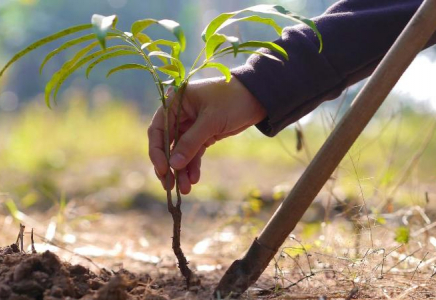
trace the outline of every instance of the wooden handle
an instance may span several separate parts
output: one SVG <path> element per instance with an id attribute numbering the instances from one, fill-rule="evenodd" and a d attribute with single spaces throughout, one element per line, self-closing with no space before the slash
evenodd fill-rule
<path id="1" fill-rule="evenodd" d="M 323 186 L 390 92 L 404 72 L 416 56 L 423 48 L 436 30 L 436 0 L 425 0 L 407 26 L 381 62 L 370 79 L 355 99 L 349 110 L 336 127 L 282 204 L 276 211 L 258 238 L 253 244 L 244 258 L 233 263 L 221 280 L 215 292 L 215 296 L 225 297 L 229 295 L 236 296 L 244 292 L 249 286 L 255 282 L 267 266 L 276 252 L 292 231 Z M 253 257 L 250 253 L 258 253 L 257 257 Z M 265 251 L 259 251 L 261 247 Z"/>
<path id="2" fill-rule="evenodd" d="M 406 27 L 379 65 L 370 79 L 355 99 L 351 107 L 324 144 L 296 184 L 291 192 L 283 202 L 259 236 L 259 242 L 266 247 L 277 250 L 295 227 L 309 206 L 356 140 L 412 61 L 423 48 L 436 30 L 436 0 L 426 0 Z"/>

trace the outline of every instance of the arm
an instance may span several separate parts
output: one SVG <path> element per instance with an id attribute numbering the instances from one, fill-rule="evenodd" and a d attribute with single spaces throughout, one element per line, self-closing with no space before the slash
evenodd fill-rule
<path id="1" fill-rule="evenodd" d="M 245 65 L 232 71 L 233 77 L 230 83 L 226 84 L 222 78 L 215 78 L 189 83 L 182 104 L 181 131 L 180 141 L 172 151 L 170 163 L 174 169 L 179 170 L 180 190 L 184 193 L 189 193 L 192 184 L 197 183 L 200 177 L 201 158 L 206 148 L 219 140 L 236 134 L 255 124 L 266 135 L 273 136 L 289 124 L 297 120 L 314 109 L 324 101 L 334 99 L 348 86 L 370 75 L 422 2 L 422 0 L 341 0 L 324 14 L 315 20 L 324 40 L 324 50 L 318 54 L 319 44 L 314 34 L 308 27 L 300 26 L 287 28 L 280 39 L 276 42 L 286 49 L 290 58 L 282 64 L 264 57 L 252 56 Z M 149 154 L 158 176 L 162 181 L 166 173 L 170 171 L 165 158 L 163 140 L 163 111 L 158 109 L 149 128 Z M 176 111 L 171 111 L 170 119 L 175 120 Z M 172 126 L 169 133 L 174 136 L 174 126 Z M 432 43 L 436 43 L 436 35 L 432 38 Z"/>
<path id="2" fill-rule="evenodd" d="M 342 0 L 330 8 L 322 15 L 314 20 L 323 37 L 324 47 L 322 52 L 318 54 L 319 44 L 313 32 L 307 26 L 298 26 L 286 28 L 280 39 L 276 42 L 287 50 L 289 57 L 289 61 L 285 61 L 281 64 L 260 56 L 252 56 L 245 65 L 232 71 L 233 75 L 247 87 L 267 111 L 267 118 L 256 125 L 263 133 L 272 137 L 285 127 L 313 110 L 324 101 L 337 98 L 345 88 L 369 76 L 393 43 L 422 2 L 422 0 Z M 434 35 L 431 44 L 435 43 L 436 35 Z"/>

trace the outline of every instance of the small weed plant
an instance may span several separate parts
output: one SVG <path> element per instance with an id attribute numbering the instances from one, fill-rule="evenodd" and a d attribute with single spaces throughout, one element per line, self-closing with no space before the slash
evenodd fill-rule
<path id="1" fill-rule="evenodd" d="M 260 23 L 273 28 L 277 34 L 281 35 L 283 28 L 272 18 L 276 16 L 307 25 L 314 30 L 320 41 L 320 51 L 322 47 L 321 35 L 312 21 L 292 13 L 280 6 L 274 5 L 256 5 L 242 10 L 224 13 L 215 18 L 207 25 L 202 34 L 204 45 L 192 66 L 188 69 L 180 59 L 180 55 L 186 48 L 186 38 L 180 25 L 172 20 L 165 20 L 146 19 L 135 21 L 128 33 L 117 28 L 117 15 L 107 16 L 93 15 L 90 24 L 84 24 L 71 27 L 37 41 L 15 55 L 0 71 L 0 78 L 11 65 L 30 52 L 53 41 L 63 38 L 69 39 L 58 48 L 50 52 L 43 61 L 40 68 L 40 73 L 49 61 L 58 54 L 75 46 L 82 46 L 51 78 L 45 86 L 45 100 L 48 107 L 54 102 L 63 83 L 75 72 L 86 66 L 86 77 L 98 64 L 123 56 L 140 56 L 142 63 L 133 63 L 123 64 L 108 71 L 107 76 L 123 71 L 138 69 L 149 73 L 156 86 L 161 104 L 164 110 L 165 122 L 165 153 L 168 162 L 171 154 L 171 148 L 177 144 L 179 138 L 178 134 L 179 121 L 176 121 L 175 135 L 174 140 L 170 140 L 169 129 L 169 112 L 173 105 L 177 105 L 177 111 L 180 112 L 184 92 L 191 77 L 200 70 L 207 68 L 215 68 L 225 76 L 227 83 L 231 78 L 231 73 L 229 68 L 216 60 L 226 55 L 251 54 L 260 55 L 281 62 L 276 56 L 288 59 L 286 51 L 280 46 L 274 42 L 250 40 L 242 43 L 237 37 L 225 35 L 219 32 L 224 28 L 238 22 L 251 22 Z M 181 272 L 186 279 L 188 285 L 199 284 L 198 279 L 189 268 L 180 244 L 181 224 L 182 215 L 181 210 L 182 199 L 179 189 L 177 171 L 174 170 L 176 181 L 176 200 L 174 205 L 171 189 L 166 188 L 168 209 L 173 219 L 173 236 L 172 247 L 177 258 Z M 143 31 L 154 25 L 161 26 L 169 31 L 175 36 L 175 40 L 153 39 Z M 169 97 L 168 89 L 174 89 L 175 97 Z M 166 177 L 167 184 L 171 180 L 169 171 Z M 265 48 L 271 51 L 259 51 L 258 48 Z"/>

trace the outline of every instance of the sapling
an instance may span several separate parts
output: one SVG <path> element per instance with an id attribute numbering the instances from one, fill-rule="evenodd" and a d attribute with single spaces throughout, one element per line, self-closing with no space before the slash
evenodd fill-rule
<path id="1" fill-rule="evenodd" d="M 226 55 L 251 54 L 260 55 L 281 62 L 275 55 L 288 59 L 286 51 L 276 43 L 252 40 L 243 43 L 236 37 L 218 33 L 226 27 L 237 22 L 252 22 L 259 23 L 272 27 L 279 36 L 283 29 L 273 18 L 264 15 L 277 16 L 310 26 L 319 37 L 321 51 L 322 47 L 321 35 L 312 21 L 292 13 L 280 6 L 274 5 L 256 5 L 242 10 L 224 13 L 215 18 L 207 25 L 202 34 L 204 45 L 193 64 L 188 70 L 180 59 L 180 54 L 186 49 L 186 38 L 180 25 L 172 20 L 165 20 L 146 19 L 136 21 L 132 24 L 129 32 L 125 32 L 117 28 L 117 15 L 107 16 L 93 15 L 90 24 L 84 24 L 71 27 L 37 41 L 15 55 L 3 68 L 0 72 L 0 76 L 15 62 L 30 52 L 44 45 L 59 39 L 67 37 L 67 41 L 59 47 L 48 54 L 43 61 L 40 68 L 41 73 L 46 64 L 56 55 L 75 46 L 82 46 L 71 59 L 65 62 L 58 71 L 54 73 L 45 88 L 45 100 L 48 107 L 54 102 L 62 85 L 73 73 L 86 66 L 86 77 L 99 64 L 107 60 L 123 56 L 140 56 L 142 63 L 130 63 L 121 65 L 108 71 L 107 77 L 122 71 L 137 69 L 147 71 L 150 75 L 155 84 L 164 113 L 165 125 L 164 135 L 166 160 L 169 162 L 172 147 L 176 145 L 179 139 L 179 115 L 182 105 L 184 91 L 193 75 L 204 68 L 212 68 L 216 69 L 223 74 L 227 83 L 231 80 L 231 73 L 229 68 L 216 60 Z M 168 209 L 173 219 L 173 233 L 172 248 L 177 258 L 180 271 L 185 278 L 188 286 L 200 283 L 188 266 L 188 262 L 180 246 L 181 222 L 182 217 L 181 208 L 182 202 L 177 171 L 173 169 L 175 176 L 176 203 L 173 202 L 170 186 L 171 176 L 169 171 L 166 175 L 166 189 Z M 175 40 L 153 39 L 143 31 L 153 25 L 158 25 L 168 30 L 175 36 Z M 170 139 L 170 126 L 169 113 L 173 105 L 177 105 L 176 111 L 175 134 L 174 140 Z M 169 97 L 169 89 L 173 89 L 175 96 Z M 82 34 L 78 37 L 71 38 L 72 34 Z M 265 48 L 271 51 L 259 51 L 258 48 Z M 238 18 L 236 16 L 244 13 L 249 14 Z"/>

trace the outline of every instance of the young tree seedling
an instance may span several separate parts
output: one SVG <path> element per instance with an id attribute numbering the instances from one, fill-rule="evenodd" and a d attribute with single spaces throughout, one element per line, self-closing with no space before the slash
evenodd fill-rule
<path id="1" fill-rule="evenodd" d="M 117 15 L 107 16 L 93 15 L 90 24 L 84 24 L 71 27 L 37 41 L 15 55 L 3 68 L 0 72 L 0 78 L 11 65 L 30 52 L 46 44 L 62 38 L 67 37 L 67 41 L 58 48 L 49 53 L 42 62 L 40 72 L 53 57 L 74 46 L 82 46 L 71 59 L 65 62 L 59 70 L 52 75 L 45 88 L 45 99 L 47 106 L 51 107 L 52 93 L 54 103 L 62 85 L 73 73 L 86 66 L 86 77 L 99 64 L 107 60 L 123 56 L 140 56 L 142 63 L 132 63 L 124 64 L 112 69 L 107 73 L 107 77 L 122 71 L 137 69 L 147 71 L 155 83 L 164 112 L 165 126 L 164 134 L 166 159 L 169 163 L 172 148 L 176 145 L 179 139 L 179 116 L 183 99 L 183 95 L 190 79 L 199 71 L 206 68 L 215 68 L 224 75 L 227 83 L 231 78 L 231 73 L 229 68 L 216 60 L 227 55 L 232 55 L 236 56 L 241 53 L 259 55 L 281 62 L 275 55 L 288 60 L 287 52 L 280 46 L 273 42 L 251 40 L 243 43 L 236 37 L 218 33 L 226 27 L 237 22 L 252 22 L 259 23 L 272 27 L 279 36 L 283 29 L 273 18 L 264 15 L 276 16 L 307 25 L 314 30 L 320 41 L 320 51 L 322 47 L 321 36 L 313 21 L 292 13 L 280 6 L 274 5 L 257 5 L 240 10 L 221 14 L 215 18 L 207 25 L 202 34 L 204 45 L 192 66 L 188 70 L 180 59 L 180 55 L 186 48 L 186 38 L 180 25 L 172 20 L 143 19 L 134 22 L 129 32 L 125 32 L 117 28 Z M 180 241 L 182 215 L 181 210 L 182 201 L 180 191 L 177 171 L 173 169 L 175 176 L 176 204 L 173 202 L 171 189 L 169 188 L 171 179 L 170 172 L 166 173 L 166 189 L 168 209 L 173 219 L 173 236 L 172 247 L 178 261 L 178 266 L 188 285 L 199 284 L 199 280 L 188 267 L 188 262 L 181 248 Z M 175 41 L 163 39 L 152 39 L 144 31 L 152 25 L 158 25 L 170 31 L 175 37 Z M 174 140 L 170 140 L 170 129 L 169 112 L 174 104 L 178 104 Z M 169 97 L 168 89 L 173 89 L 175 96 Z M 71 34 L 85 34 L 71 39 Z M 108 46 L 107 41 L 115 42 L 115 45 Z M 265 48 L 270 51 L 255 50 L 259 48 Z M 240 13 L 245 16 L 239 17 Z M 164 46 L 167 51 L 163 51 Z"/>

